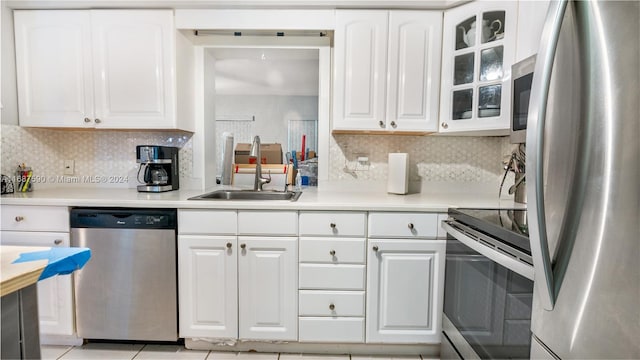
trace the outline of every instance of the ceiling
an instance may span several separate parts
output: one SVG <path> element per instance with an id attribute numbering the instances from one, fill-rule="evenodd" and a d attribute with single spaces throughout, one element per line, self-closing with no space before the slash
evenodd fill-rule
<path id="1" fill-rule="evenodd" d="M 319 85 L 319 50 L 297 49 L 217 48 L 207 50 L 215 59 L 216 93 L 222 95 L 269 95 L 292 96 L 317 96 Z"/>

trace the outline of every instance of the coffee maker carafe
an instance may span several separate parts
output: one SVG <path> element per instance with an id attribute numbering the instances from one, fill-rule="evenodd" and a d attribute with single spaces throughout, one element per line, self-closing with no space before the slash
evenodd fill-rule
<path id="1" fill-rule="evenodd" d="M 137 162 L 141 165 L 138 172 L 138 181 L 142 184 L 137 186 L 138 192 L 161 192 L 175 190 L 179 188 L 178 148 L 152 145 L 140 145 L 136 147 Z"/>

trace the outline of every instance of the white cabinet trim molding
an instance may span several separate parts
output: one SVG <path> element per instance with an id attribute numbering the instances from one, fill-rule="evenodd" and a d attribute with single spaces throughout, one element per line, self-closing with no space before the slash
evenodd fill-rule
<path id="1" fill-rule="evenodd" d="M 176 29 L 221 30 L 333 30 L 335 26 L 335 10 L 306 10 L 272 9 L 260 10 L 238 9 L 177 9 L 175 13 Z"/>

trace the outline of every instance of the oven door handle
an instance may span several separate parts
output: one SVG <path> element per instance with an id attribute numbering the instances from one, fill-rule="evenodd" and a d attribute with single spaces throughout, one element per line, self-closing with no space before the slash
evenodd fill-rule
<path id="1" fill-rule="evenodd" d="M 534 73 L 527 124 L 527 153 L 526 158 L 528 177 L 534 184 L 527 189 L 529 230 L 532 256 L 535 269 L 535 278 L 534 285 L 544 308 L 552 311 L 555 302 L 554 279 L 546 230 L 544 200 L 543 163 L 544 138 L 547 104 L 554 60 L 559 40 L 561 27 L 568 4 L 567 0 L 550 3 L 546 19 Z"/>
<path id="2" fill-rule="evenodd" d="M 534 279 L 534 270 L 533 266 L 525 264 L 515 259 L 476 241 L 465 233 L 455 225 L 448 221 L 444 221 L 442 225 L 446 232 L 462 243 L 483 256 L 500 265 L 533 281 Z"/>

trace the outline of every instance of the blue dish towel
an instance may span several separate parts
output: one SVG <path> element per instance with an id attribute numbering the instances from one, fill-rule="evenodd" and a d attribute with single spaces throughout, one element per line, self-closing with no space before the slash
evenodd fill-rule
<path id="1" fill-rule="evenodd" d="M 12 263 L 19 263 L 38 260 L 48 260 L 48 264 L 40 275 L 39 281 L 57 275 L 62 275 L 69 274 L 76 270 L 81 269 L 91 257 L 91 252 L 89 248 L 69 247 L 54 247 L 49 250 L 24 253 L 20 254 L 18 258 Z"/>

